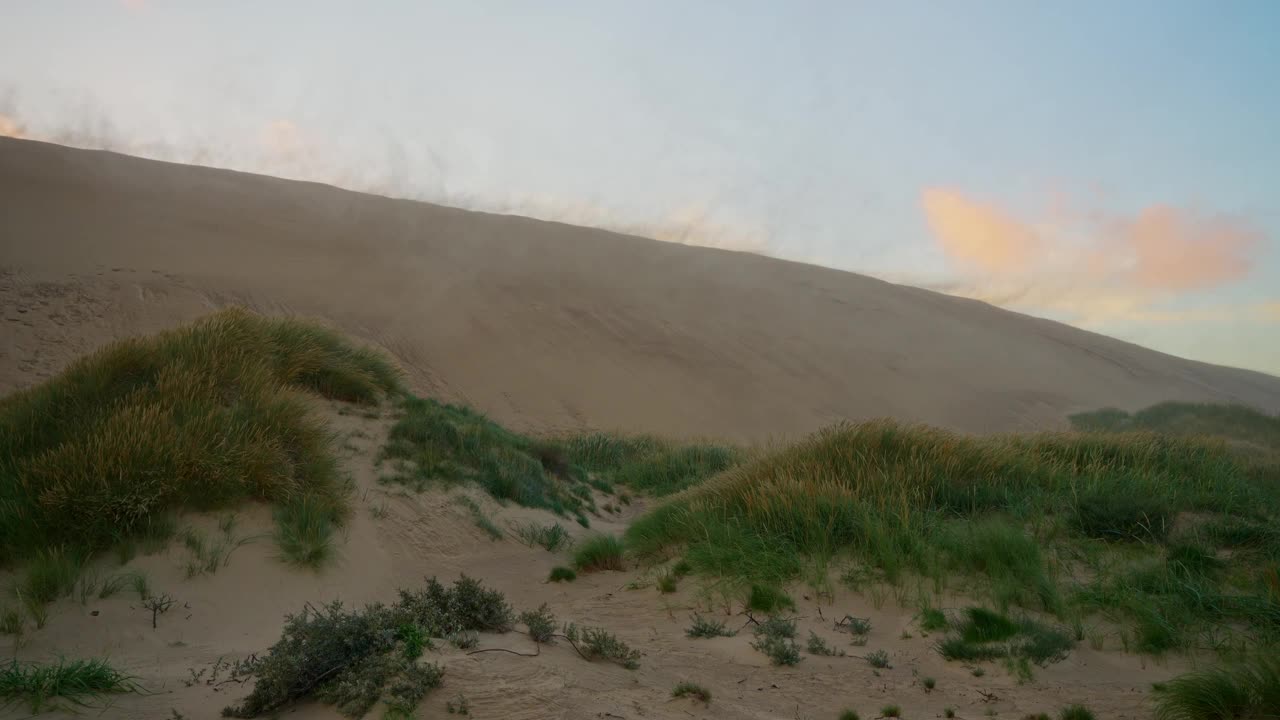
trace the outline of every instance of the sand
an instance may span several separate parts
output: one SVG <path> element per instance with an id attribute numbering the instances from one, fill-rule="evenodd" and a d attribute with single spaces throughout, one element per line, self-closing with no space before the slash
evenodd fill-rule
<path id="1" fill-rule="evenodd" d="M 468 404 L 521 431 L 591 427 L 753 441 L 796 436 L 835 421 L 885 416 L 977 432 L 1064 427 L 1066 414 L 1110 405 L 1132 410 L 1165 400 L 1241 402 L 1280 412 L 1280 378 L 1184 360 L 1064 325 L 873 278 L 743 253 L 687 246 L 518 217 L 485 214 L 343 191 L 330 187 L 0 137 L 0 393 L 33 383 L 105 340 L 180 323 L 229 304 L 319 318 L 392 352 L 408 371 L 416 391 Z"/>
<path id="2" fill-rule="evenodd" d="M 1063 428 L 1067 413 L 1106 406 L 1136 409 L 1162 400 L 1232 401 L 1280 411 L 1280 378 L 1184 360 L 1052 322 L 863 276 L 741 253 L 670 244 L 590 229 L 358 194 L 324 186 L 0 138 L 0 393 L 32 385 L 111 339 L 172 327 L 230 304 L 315 318 L 393 353 L 418 393 L 471 404 L 507 426 L 537 432 L 588 427 L 755 441 L 792 437 L 837 420 L 888 416 L 974 432 Z M 645 568 L 588 575 L 569 585 L 543 582 L 564 557 L 508 540 L 493 543 L 444 490 L 411 494 L 378 484 L 374 459 L 392 419 L 368 419 L 320 402 L 346 446 L 343 463 L 357 483 L 357 508 L 334 565 L 319 573 L 290 569 L 276 558 L 267 507 L 242 508 L 234 533 L 247 541 L 217 573 L 187 579 L 182 544 L 118 567 L 106 557 L 93 572 L 146 571 L 154 593 L 170 593 L 178 602 L 153 628 L 136 595 L 62 600 L 52 605 L 47 627 L 29 631 L 21 647 L 0 635 L 0 655 L 29 659 L 104 656 L 135 676 L 146 694 L 119 697 L 94 717 L 210 719 L 249 690 L 238 683 L 208 683 L 212 664 L 262 651 L 278 638 L 284 615 L 335 598 L 350 605 L 393 600 L 395 589 L 465 572 L 503 590 L 520 611 L 546 602 L 560 619 L 607 626 L 644 653 L 639 670 L 583 661 L 565 644 L 544 647 L 537 658 L 446 649 L 432 655 L 447 667 L 445 686 L 426 700 L 418 716 L 443 716 L 446 701 L 464 694 L 477 718 L 833 718 L 846 706 L 872 719 L 886 703 L 900 704 L 907 719 L 938 717 L 950 705 L 964 718 L 1021 716 L 1086 701 L 1101 718 L 1148 718 L 1147 690 L 1185 668 L 1183 659 L 1162 665 L 1120 652 L 1115 634 L 1097 651 L 1087 642 L 1022 686 L 996 665 L 978 679 L 962 664 L 944 662 L 914 624 L 915 592 L 871 587 L 822 599 L 798 585 L 801 642 L 811 629 L 851 654 L 843 658 L 808 657 L 795 668 L 775 668 L 750 646 L 750 633 L 708 641 L 683 637 L 693 611 L 720 615 L 735 627 L 748 622 L 713 586 L 688 578 L 673 595 L 658 594 Z M 468 491 L 501 526 L 553 517 L 541 511 L 499 506 L 476 491 Z M 873 619 L 867 646 L 851 646 L 831 625 L 845 614 Z M 681 679 L 703 684 L 715 695 L 710 706 L 669 696 Z M 616 517 L 593 517 L 593 531 L 619 533 L 645 506 L 641 500 Z M 533 651 L 531 640 L 516 634 L 483 636 L 480 647 Z M 336 718 L 333 709 L 306 703 L 281 717 Z M 894 665 L 877 673 L 858 656 L 881 648 Z M 184 524 L 211 528 L 217 518 L 192 516 Z M 946 595 L 946 608 L 966 605 L 964 595 Z"/>

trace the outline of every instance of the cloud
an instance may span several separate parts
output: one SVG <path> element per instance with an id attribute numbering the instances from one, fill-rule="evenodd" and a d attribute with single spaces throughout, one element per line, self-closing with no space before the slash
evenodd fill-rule
<path id="1" fill-rule="evenodd" d="M 23 125 L 13 118 L 0 112 L 0 137 L 7 137 L 21 139 L 31 137 L 27 133 Z"/>
<path id="2" fill-rule="evenodd" d="M 929 189 L 924 191 L 922 200 L 928 224 L 947 256 L 979 270 L 995 273 L 1017 272 L 1031 262 L 1040 243 L 1036 233 L 1030 228 L 996 208 L 972 201 L 953 191 L 942 189 Z"/>
<path id="3" fill-rule="evenodd" d="M 1194 322 L 1229 318 L 1232 313 L 1257 314 L 1245 308 L 1178 310 L 1160 308 L 1186 293 L 1222 287 L 1246 279 L 1253 267 L 1253 252 L 1264 241 L 1261 234 L 1236 219 L 1201 214 L 1165 205 L 1150 206 L 1129 217 L 1100 210 L 1076 211 L 1068 198 L 1057 196 L 1043 219 L 1030 220 L 988 202 L 977 201 L 956 190 L 932 188 L 922 191 L 921 200 L 925 218 L 940 249 L 956 271 L 954 280 L 929 285 L 935 289 L 1018 309 L 1052 312 L 1080 325 L 1093 325 L 1115 320 L 1157 323 Z"/>

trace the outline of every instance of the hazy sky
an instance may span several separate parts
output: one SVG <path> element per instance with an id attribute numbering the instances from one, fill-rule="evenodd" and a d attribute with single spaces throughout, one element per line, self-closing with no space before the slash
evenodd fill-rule
<path id="1" fill-rule="evenodd" d="M 662 237 L 757 251 L 940 289 L 1075 323 L 1176 354 L 1280 373 L 1280 2 L 937 0 L 933 2 L 609 2 L 110 0 L 0 0 L 0 132 L 321 181 L 377 192 L 645 231 Z"/>

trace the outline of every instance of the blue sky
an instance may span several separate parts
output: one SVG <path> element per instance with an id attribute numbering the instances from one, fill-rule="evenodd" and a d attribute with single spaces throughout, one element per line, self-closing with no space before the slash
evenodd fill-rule
<path id="1" fill-rule="evenodd" d="M 1181 355 L 1280 373 L 1280 42 L 1280 3 L 1264 2 L 701 2 L 269 2 L 154 0 L 5 0 L 0 28 L 0 112 L 14 134 L 329 182 L 391 194 L 646 231 L 661 237 L 756 250 L 968 295 L 1118 336 Z"/>

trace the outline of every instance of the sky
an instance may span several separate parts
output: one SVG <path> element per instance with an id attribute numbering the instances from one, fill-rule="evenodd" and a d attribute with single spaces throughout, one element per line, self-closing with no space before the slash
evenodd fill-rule
<path id="1" fill-rule="evenodd" d="M 0 133 L 330 183 L 359 190 L 626 230 L 664 239 L 754 252 L 842 269 L 974 298 L 1122 338 L 1177 355 L 1280 374 L 1280 41 L 1280 2 L 954 0 L 946 2 L 562 1 L 290 0 L 0 0 Z"/>

